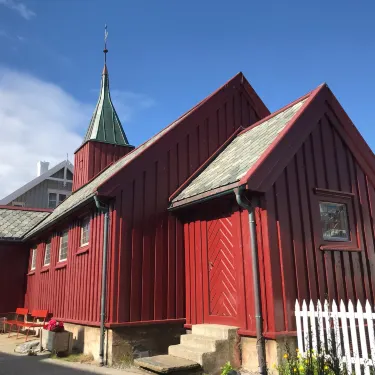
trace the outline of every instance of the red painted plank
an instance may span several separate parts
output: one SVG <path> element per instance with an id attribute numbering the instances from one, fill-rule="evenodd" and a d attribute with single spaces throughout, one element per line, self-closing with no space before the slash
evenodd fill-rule
<path id="1" fill-rule="evenodd" d="M 299 184 L 296 165 L 296 157 L 294 157 L 288 166 L 286 170 L 288 197 L 291 225 L 291 234 L 293 238 L 293 245 L 291 248 L 294 252 L 295 269 L 297 285 L 298 299 L 300 301 L 310 299 L 310 295 L 308 281 L 307 262 L 304 247 L 305 249 L 305 240 L 303 228 L 303 224 L 304 216 L 301 211 L 300 208 L 302 204 L 300 195 L 301 187 Z"/>
<path id="2" fill-rule="evenodd" d="M 168 275 L 168 287 L 167 310 L 167 318 L 169 319 L 176 316 L 176 218 L 171 215 L 167 215 L 167 232 L 165 235 L 167 239 L 168 247 L 168 259 L 167 263 Z"/>
<path id="3" fill-rule="evenodd" d="M 269 328 L 272 331 L 285 331 L 284 316 L 284 304 L 281 280 L 282 280 L 279 252 L 275 202 L 273 189 L 265 194 L 265 201 L 266 209 L 262 210 L 261 214 L 261 218 L 263 237 L 263 244 L 265 271 L 267 283 L 266 284 L 266 297 L 268 302 Z M 248 297 L 248 303 L 253 300 Z"/>
<path id="4" fill-rule="evenodd" d="M 322 123 L 321 127 L 322 137 L 325 159 L 325 165 L 327 172 L 327 176 L 328 188 L 332 190 L 339 190 L 340 185 L 338 177 L 338 171 L 336 163 L 335 154 L 335 145 L 333 135 L 333 130 L 327 118 L 326 117 L 322 119 Z M 335 297 L 338 301 L 345 298 L 346 294 L 344 281 L 343 268 L 344 270 L 342 259 L 341 252 L 333 252 L 332 256 L 333 256 L 333 274 L 335 281 L 337 296 Z"/>
<path id="5" fill-rule="evenodd" d="M 190 293 L 191 297 L 191 301 L 197 301 L 196 294 L 196 269 L 197 265 L 196 265 L 195 242 L 195 226 L 192 222 L 189 226 L 189 248 L 185 250 L 189 251 L 190 257 L 189 255 L 190 265 L 190 270 L 191 280 L 190 278 L 191 288 Z M 193 302 L 191 308 L 191 324 L 197 324 L 197 306 L 195 302 Z"/>
<path id="6" fill-rule="evenodd" d="M 278 222 L 279 234 L 279 241 L 280 255 L 282 278 L 284 290 L 284 300 L 286 324 L 286 330 L 290 330 L 294 324 L 294 320 L 292 314 L 297 296 L 297 283 L 295 271 L 295 263 L 292 250 L 293 248 L 293 239 L 291 236 L 291 222 L 287 188 L 287 181 L 285 171 L 275 184 L 276 188 L 276 201 Z"/>
<path id="7" fill-rule="evenodd" d="M 191 297 L 191 281 L 193 274 L 191 271 L 190 248 L 190 243 L 191 241 L 190 236 L 190 232 L 189 224 L 184 225 L 184 248 L 186 249 L 185 254 L 185 263 L 186 269 L 185 267 L 186 281 L 186 324 L 194 324 L 192 317 L 192 310 L 194 302 Z"/>
<path id="8" fill-rule="evenodd" d="M 350 192 L 350 183 L 348 173 L 348 168 L 345 146 L 336 131 L 333 132 L 334 142 L 334 146 L 336 158 L 335 157 L 339 183 L 339 188 L 341 191 Z M 354 299 L 353 278 L 350 253 L 346 252 L 342 252 L 341 256 L 343 260 L 343 269 L 344 279 L 346 294 L 343 299 L 345 303 L 350 299 Z"/>
<path id="9" fill-rule="evenodd" d="M 327 270 L 326 263 L 333 264 L 326 259 L 324 252 L 320 251 L 319 248 L 322 238 L 320 219 L 317 215 L 318 213 L 318 203 L 314 194 L 313 193 L 313 189 L 317 187 L 326 187 L 326 179 L 322 156 L 320 131 L 319 126 L 317 126 L 310 137 L 309 141 L 306 142 L 305 155 L 305 161 L 308 165 L 307 169 L 308 173 L 308 181 L 310 196 L 311 215 L 314 231 L 315 253 L 319 279 L 319 296 L 322 300 L 326 298 L 328 293 L 333 299 L 334 293 L 334 288 L 332 282 L 330 285 L 327 277 Z M 314 158 L 310 158 L 312 154 Z M 309 163 L 311 159 L 312 164 Z"/>
<path id="10" fill-rule="evenodd" d="M 203 291 L 203 280 L 202 257 L 202 225 L 200 220 L 196 220 L 194 224 L 195 224 L 195 229 L 194 227 L 195 235 L 194 250 L 195 258 L 196 276 L 195 274 L 196 282 L 196 294 L 195 301 L 203 301 L 204 296 Z M 197 324 L 204 322 L 203 307 L 203 303 L 195 305 L 196 313 L 196 320 Z"/>
<path id="11" fill-rule="evenodd" d="M 134 225 L 133 230 L 132 254 L 131 293 L 130 306 L 131 304 L 130 321 L 137 321 L 141 320 L 142 277 L 142 245 L 143 227 L 142 222 L 144 215 L 144 202 L 143 198 L 144 186 L 144 177 L 135 180 L 134 199 L 134 207 L 135 205 L 133 221 Z"/>
<path id="12" fill-rule="evenodd" d="M 351 255 L 352 259 L 354 282 L 355 287 L 356 299 L 364 301 L 367 291 L 369 287 L 367 280 L 363 280 L 363 271 L 361 258 L 361 254 L 353 252 Z M 349 172 L 351 188 L 351 192 L 355 194 L 358 197 L 357 184 L 355 168 L 353 157 L 348 149 L 347 157 L 349 168 Z M 362 232 L 360 229 L 361 224 L 360 221 L 361 219 L 359 211 L 358 202 L 358 198 L 354 198 L 354 206 L 357 237 L 359 241 L 359 245 L 362 249 L 363 243 Z M 367 283 L 365 288 L 364 282 Z"/>

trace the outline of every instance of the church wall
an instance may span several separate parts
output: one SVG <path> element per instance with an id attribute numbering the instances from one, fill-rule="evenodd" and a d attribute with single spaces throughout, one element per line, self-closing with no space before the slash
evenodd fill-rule
<path id="1" fill-rule="evenodd" d="M 99 189 L 99 195 L 112 189 L 115 193 L 114 213 L 112 231 L 109 295 L 110 299 L 108 315 L 112 327 L 143 322 L 178 321 L 186 318 L 185 286 L 185 255 L 183 226 L 179 219 L 167 211 L 169 196 L 221 145 L 241 126 L 248 126 L 268 114 L 264 108 L 257 108 L 250 93 L 239 75 L 205 102 L 199 109 L 190 113 L 177 126 L 166 133 L 140 155 L 126 168 L 113 177 Z"/>

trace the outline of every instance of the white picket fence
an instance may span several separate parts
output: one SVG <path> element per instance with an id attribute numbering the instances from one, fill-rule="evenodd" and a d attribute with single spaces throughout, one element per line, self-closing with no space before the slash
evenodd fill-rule
<path id="1" fill-rule="evenodd" d="M 338 357 L 342 357 L 344 363 L 346 364 L 349 375 L 354 371 L 356 375 L 363 373 L 366 375 L 370 375 L 370 369 L 374 369 L 375 365 L 375 346 L 374 327 L 375 313 L 367 300 L 364 311 L 361 304 L 358 300 L 355 312 L 353 303 L 349 301 L 347 308 L 342 300 L 340 304 L 339 308 L 334 300 L 330 305 L 326 300 L 323 306 L 319 300 L 315 307 L 312 301 L 308 306 L 305 300 L 301 306 L 296 300 L 295 310 L 298 345 L 298 349 L 302 356 L 306 355 L 308 350 L 314 349 L 314 353 L 318 353 L 318 343 L 320 343 L 320 348 L 326 348 L 328 353 L 335 349 Z M 331 347 L 335 344 L 335 348 Z"/>

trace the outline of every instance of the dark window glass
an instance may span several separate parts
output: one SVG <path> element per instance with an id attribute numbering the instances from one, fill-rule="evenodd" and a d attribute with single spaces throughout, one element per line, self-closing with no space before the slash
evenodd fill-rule
<path id="1" fill-rule="evenodd" d="M 350 241 L 350 235 L 348 223 L 348 219 L 347 208 L 346 204 L 342 203 L 324 202 L 320 202 L 320 208 L 321 224 L 324 241 Z"/>

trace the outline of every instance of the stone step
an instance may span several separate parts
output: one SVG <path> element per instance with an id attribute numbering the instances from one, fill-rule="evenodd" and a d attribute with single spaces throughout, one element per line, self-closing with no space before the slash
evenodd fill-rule
<path id="1" fill-rule="evenodd" d="M 181 336 L 181 344 L 182 344 L 188 347 L 198 348 L 203 350 L 207 352 L 212 352 L 216 351 L 218 346 L 225 343 L 225 340 L 220 340 L 216 338 L 193 334 L 187 334 Z"/>
<path id="2" fill-rule="evenodd" d="M 192 326 L 192 334 L 196 335 L 209 337 L 218 339 L 223 340 L 231 339 L 235 338 L 237 333 L 238 327 L 213 324 L 199 324 Z"/>
<path id="3" fill-rule="evenodd" d="M 160 356 L 145 357 L 134 360 L 135 365 L 142 368 L 154 373 L 159 374 L 187 375 L 194 374 L 198 375 L 203 373 L 200 365 L 196 362 L 191 361 L 184 358 L 181 358 L 169 355 L 158 355 Z"/>
<path id="4" fill-rule="evenodd" d="M 196 348 L 184 345 L 185 344 L 178 344 L 180 345 L 175 345 L 169 346 L 168 350 L 168 354 L 174 356 L 184 358 L 198 363 L 202 366 L 204 361 L 209 355 L 210 354 L 214 354 L 214 351 L 208 352 L 204 349 Z"/>

